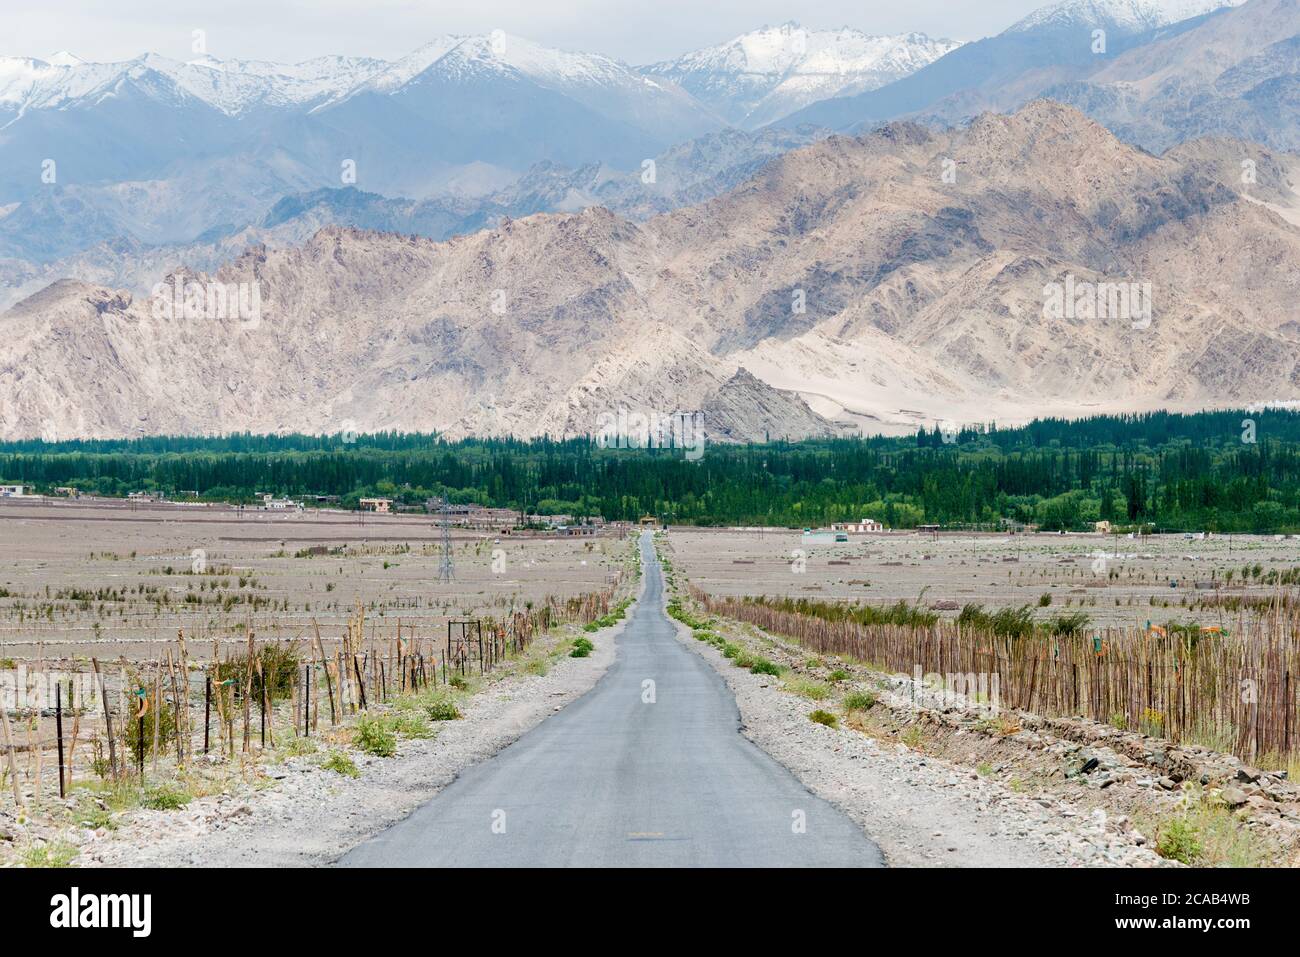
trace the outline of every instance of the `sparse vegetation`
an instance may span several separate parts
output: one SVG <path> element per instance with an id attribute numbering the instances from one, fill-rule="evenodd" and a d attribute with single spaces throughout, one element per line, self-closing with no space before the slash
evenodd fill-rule
<path id="1" fill-rule="evenodd" d="M 438 698 L 426 705 L 426 712 L 430 721 L 447 721 L 461 719 L 461 714 L 454 701 L 449 698 Z"/>
<path id="2" fill-rule="evenodd" d="M 322 764 L 322 768 L 350 778 L 360 778 L 360 772 L 352 758 L 345 752 L 337 750 L 332 752 Z"/>
<path id="3" fill-rule="evenodd" d="M 875 706 L 877 699 L 873 693 L 862 691 L 847 693 L 843 700 L 844 710 L 849 713 L 866 711 Z"/>
<path id="4" fill-rule="evenodd" d="M 155 810 L 178 810 L 184 808 L 193 800 L 193 796 L 189 791 L 174 783 L 163 783 L 146 789 L 141 800 L 141 806 Z"/>
<path id="5" fill-rule="evenodd" d="M 76 847 L 65 841 L 53 841 L 47 843 L 31 845 L 22 852 L 20 859 L 22 866 L 28 868 L 64 868 L 70 866 L 80 852 Z"/>
<path id="6" fill-rule="evenodd" d="M 358 720 L 354 733 L 354 745 L 363 752 L 380 757 L 393 757 L 397 752 L 397 735 L 391 727 L 379 718 L 364 716 Z"/>
<path id="7" fill-rule="evenodd" d="M 832 728 L 838 727 L 838 719 L 836 715 L 827 711 L 821 709 L 817 709 L 809 714 L 809 718 L 814 722 Z"/>
<path id="8" fill-rule="evenodd" d="M 783 679 L 783 687 L 790 692 L 810 700 L 819 701 L 827 699 L 830 695 L 830 689 L 825 683 L 799 675 L 792 674 Z"/>

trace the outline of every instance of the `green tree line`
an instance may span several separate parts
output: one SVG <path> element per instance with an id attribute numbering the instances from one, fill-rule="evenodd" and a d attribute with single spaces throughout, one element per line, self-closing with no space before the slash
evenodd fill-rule
<path id="1" fill-rule="evenodd" d="M 366 496 L 384 496 L 412 505 L 443 494 L 454 502 L 632 521 L 647 513 L 679 523 L 811 526 L 870 516 L 892 527 L 1024 522 L 1050 530 L 1085 529 L 1100 520 L 1172 530 L 1275 533 L 1300 531 L 1300 413 L 1276 411 L 1093 417 L 1085 420 L 1040 420 L 1012 430 L 987 425 L 947 435 L 928 429 L 906 437 L 854 438 L 740 445 L 709 444 L 702 458 L 688 461 L 680 450 L 604 449 L 587 439 L 471 439 L 451 442 L 429 434 L 161 437 L 114 441 L 0 443 L 1 481 L 29 484 L 44 492 L 73 485 L 86 493 L 121 496 L 131 491 L 195 492 L 208 501 L 251 502 L 257 493 L 337 496 L 345 507 Z"/>

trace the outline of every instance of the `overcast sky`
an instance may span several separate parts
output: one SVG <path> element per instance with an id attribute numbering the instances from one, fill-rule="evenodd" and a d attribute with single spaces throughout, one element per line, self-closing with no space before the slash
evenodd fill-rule
<path id="1" fill-rule="evenodd" d="M 179 59 L 191 58 L 191 31 L 205 30 L 208 53 L 220 57 L 295 61 L 332 53 L 397 58 L 443 33 L 481 34 L 497 29 L 558 48 L 602 53 L 634 63 L 650 62 L 721 42 L 760 26 L 794 20 L 812 29 L 851 27 L 880 35 L 912 31 L 956 39 L 974 39 L 996 33 L 1049 0 L 749 0 L 369 0 L 43 0 L 5 0 L 0 7 L 0 55 L 46 56 L 65 49 L 87 60 L 122 60 L 147 50 Z"/>

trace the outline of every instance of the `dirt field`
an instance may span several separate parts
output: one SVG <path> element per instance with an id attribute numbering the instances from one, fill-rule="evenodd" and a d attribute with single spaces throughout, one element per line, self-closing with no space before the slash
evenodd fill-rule
<path id="1" fill-rule="evenodd" d="M 0 659 L 52 661 L 71 657 L 151 658 L 155 642 L 174 640 L 180 628 L 191 642 L 241 641 L 248 620 L 261 639 L 309 636 L 315 618 L 327 640 L 338 637 L 358 600 L 366 605 L 367 622 L 389 635 L 397 621 L 427 637 L 437 636 L 447 616 L 498 616 L 552 594 L 560 598 L 596 591 L 615 576 L 630 547 L 616 537 L 562 538 L 453 529 L 456 582 L 438 583 L 442 535 L 431 516 L 237 510 L 222 506 L 131 505 L 124 502 L 27 502 L 0 500 Z"/>
<path id="2" fill-rule="evenodd" d="M 776 595 L 885 604 L 905 600 L 938 607 L 948 617 L 966 603 L 980 603 L 991 609 L 1030 604 L 1040 619 L 1082 609 L 1098 626 L 1195 621 L 1204 624 L 1231 623 L 1241 599 L 1268 598 L 1279 586 L 1268 584 L 1270 570 L 1280 573 L 1300 567 L 1300 540 L 1251 537 L 1188 539 L 1181 535 L 1134 538 L 1097 535 L 929 533 L 905 532 L 849 536 L 849 543 L 836 543 L 790 531 L 721 531 L 673 528 L 669 536 L 675 561 L 692 583 L 716 595 Z M 1043 595 L 1050 596 L 1050 605 L 1039 606 Z M 803 572 L 796 551 L 804 552 Z"/>

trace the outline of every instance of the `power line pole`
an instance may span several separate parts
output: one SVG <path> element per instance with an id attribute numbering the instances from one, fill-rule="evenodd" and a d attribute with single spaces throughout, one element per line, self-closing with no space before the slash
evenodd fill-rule
<path id="1" fill-rule="evenodd" d="M 454 564 L 450 531 L 450 513 L 448 501 L 444 498 L 441 504 L 440 511 L 441 536 L 442 548 L 439 578 L 439 582 L 445 582 L 449 583 L 455 581 Z"/>

